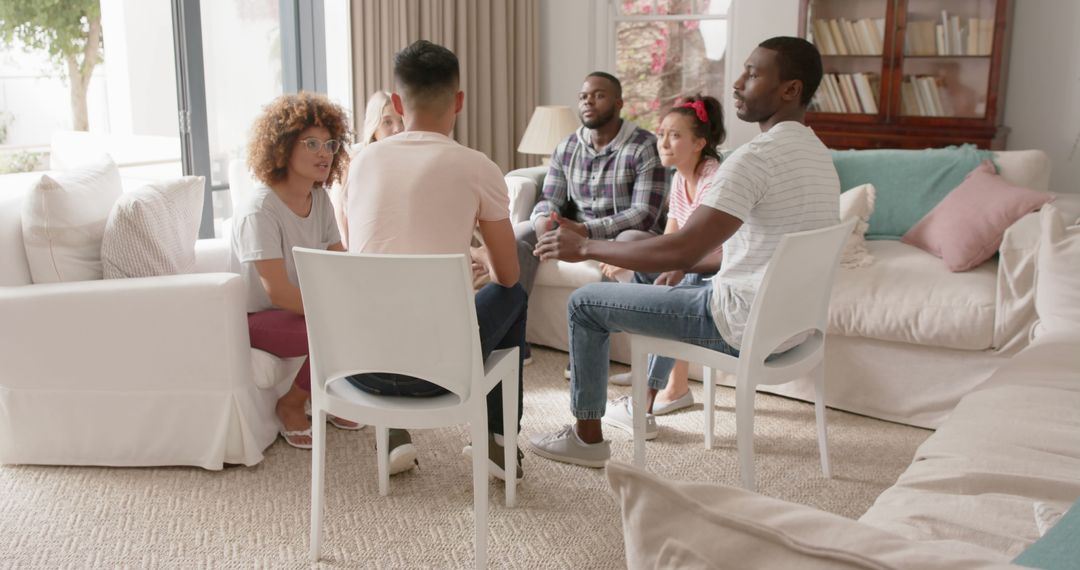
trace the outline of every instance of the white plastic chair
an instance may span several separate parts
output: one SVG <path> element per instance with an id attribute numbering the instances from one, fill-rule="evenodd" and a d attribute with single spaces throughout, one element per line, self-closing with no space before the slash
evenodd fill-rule
<path id="1" fill-rule="evenodd" d="M 388 494 L 388 428 L 432 428 L 471 423 L 475 526 L 475 567 L 486 567 L 487 550 L 488 464 L 487 393 L 502 381 L 507 507 L 515 503 L 517 458 L 518 348 L 498 350 L 482 361 L 470 266 L 464 255 L 366 255 L 297 248 L 293 249 L 305 310 L 310 349 L 313 440 L 312 467 L 311 559 L 317 562 L 321 548 L 326 439 L 326 414 L 376 426 L 379 485 L 380 495 Z M 421 378 L 446 388 L 450 394 L 429 398 L 378 396 L 356 389 L 343 377 L 365 372 L 391 372 Z"/>
<path id="2" fill-rule="evenodd" d="M 815 409 L 820 456 L 824 477 L 830 478 L 824 403 L 824 341 L 831 290 L 842 250 L 855 222 L 851 220 L 828 228 L 788 234 L 783 237 L 773 255 L 752 306 L 739 357 L 684 342 L 635 334 L 631 335 L 634 431 L 634 462 L 639 468 L 645 465 L 645 414 L 648 358 L 650 354 L 666 356 L 702 364 L 705 395 L 705 449 L 712 449 L 714 429 L 715 380 L 713 371 L 717 369 L 736 376 L 736 433 L 739 467 L 742 486 L 750 491 L 755 489 L 753 453 L 753 420 L 756 386 L 782 384 L 811 374 L 814 380 L 816 396 Z M 801 344 L 766 362 L 775 349 L 794 336 L 809 330 L 812 334 Z"/>

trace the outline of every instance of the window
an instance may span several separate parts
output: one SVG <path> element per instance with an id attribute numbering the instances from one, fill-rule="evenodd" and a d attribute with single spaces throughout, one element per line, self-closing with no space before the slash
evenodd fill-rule
<path id="1" fill-rule="evenodd" d="M 61 169 L 91 161 L 104 152 L 111 155 L 125 179 L 146 180 L 181 176 L 181 148 L 177 121 L 176 84 L 169 0 L 148 0 L 137 2 L 63 2 L 48 10 L 34 3 L 11 3 L 0 12 L 0 173 Z M 80 23 L 76 29 L 65 24 L 72 20 Z"/>
<path id="2" fill-rule="evenodd" d="M 700 93 L 721 99 L 725 92 L 724 61 L 728 39 L 728 12 L 731 0 L 610 0 L 615 54 L 615 72 L 623 84 L 623 117 L 648 130 L 657 129 L 661 112 L 680 98 Z"/>

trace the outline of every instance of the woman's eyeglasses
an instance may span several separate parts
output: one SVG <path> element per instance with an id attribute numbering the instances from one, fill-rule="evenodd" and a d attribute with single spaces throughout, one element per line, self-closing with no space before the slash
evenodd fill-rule
<path id="1" fill-rule="evenodd" d="M 299 141 L 308 152 L 316 153 L 320 151 L 320 149 L 324 148 L 331 154 L 335 154 L 340 149 L 341 145 L 339 141 L 331 139 L 324 142 L 316 138 L 307 138 Z"/>

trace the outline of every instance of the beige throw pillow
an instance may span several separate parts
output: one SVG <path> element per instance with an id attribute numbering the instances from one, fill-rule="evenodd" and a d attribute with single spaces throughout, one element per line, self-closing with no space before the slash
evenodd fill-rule
<path id="1" fill-rule="evenodd" d="M 665 481 L 648 472 L 611 461 L 607 468 L 608 479 L 622 507 L 627 566 L 632 569 L 669 567 L 675 560 L 692 568 L 737 568 L 741 570 L 791 568 L 803 570 L 834 569 L 948 569 L 953 570 L 1011 568 L 1001 554 L 956 541 L 917 542 L 846 518 L 728 486 Z"/>
<path id="2" fill-rule="evenodd" d="M 49 283 L 102 279 L 101 245 L 109 212 L 122 192 L 119 171 L 110 157 L 103 155 L 100 159 L 85 166 L 42 176 L 23 201 L 22 226 L 24 245 L 33 283 Z"/>
<path id="3" fill-rule="evenodd" d="M 124 278 L 182 274 L 190 272 L 195 260 L 195 245 L 201 220 L 204 191 L 204 177 L 188 176 L 176 180 L 151 183 L 135 191 L 123 195 L 116 203 L 109 216 L 101 246 L 101 255 L 105 278 Z"/>
<path id="4" fill-rule="evenodd" d="M 1035 307 L 1039 319 L 1033 332 L 1034 337 L 1051 334 L 1065 334 L 1080 335 L 1080 225 L 1067 226 L 1057 206 L 1051 204 L 1044 206 L 1040 214 L 1041 236 L 1036 260 Z"/>
<path id="5" fill-rule="evenodd" d="M 874 259 L 867 249 L 865 238 L 865 234 L 869 226 L 869 220 L 874 210 L 876 191 L 872 184 L 864 184 L 841 193 L 839 200 L 839 213 L 841 222 L 855 218 L 859 219 L 847 241 L 841 255 L 840 266 L 846 268 L 858 268 L 870 265 Z"/>

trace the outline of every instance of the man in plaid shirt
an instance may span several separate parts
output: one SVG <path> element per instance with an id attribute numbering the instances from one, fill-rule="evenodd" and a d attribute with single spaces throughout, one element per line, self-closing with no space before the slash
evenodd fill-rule
<path id="1" fill-rule="evenodd" d="M 593 72 L 587 76 L 578 98 L 578 110 L 583 126 L 560 143 L 553 153 L 540 200 L 534 207 L 530 221 L 517 223 L 514 228 L 518 243 L 518 254 L 521 271 L 520 284 L 530 293 L 540 260 L 533 253 L 538 237 L 553 229 L 550 218 L 553 211 L 562 216 L 562 226 L 590 239 L 616 239 L 623 231 L 636 230 L 660 234 L 663 228 L 659 220 L 668 189 L 667 174 L 658 157 L 655 135 L 619 118 L 623 104 L 620 81 L 615 77 L 605 72 Z"/>

